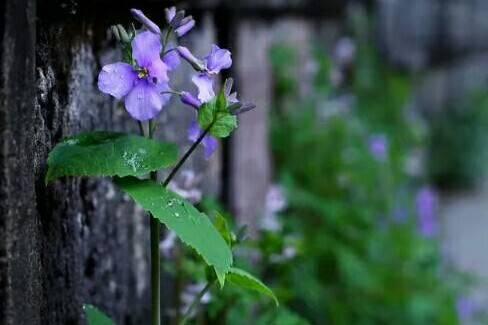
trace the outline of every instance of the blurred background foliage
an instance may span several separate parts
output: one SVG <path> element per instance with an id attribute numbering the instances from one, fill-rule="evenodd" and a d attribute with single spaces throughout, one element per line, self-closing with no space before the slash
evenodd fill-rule
<path id="1" fill-rule="evenodd" d="M 275 99 L 270 137 L 273 151 L 277 185 L 268 193 L 267 210 L 263 213 L 260 236 L 256 238 L 243 240 L 235 250 L 238 257 L 237 264 L 259 276 L 274 289 L 282 304 L 278 309 L 266 298 L 231 288 L 213 291 L 206 315 L 200 315 L 201 323 L 205 319 L 212 324 L 257 324 L 457 324 L 466 321 L 484 323 L 487 319 L 464 295 L 478 281 L 468 274 L 458 272 L 445 256 L 439 239 L 438 198 L 433 184 L 447 189 L 451 186 L 474 186 L 484 169 L 481 158 L 485 153 L 488 95 L 480 91 L 452 105 L 445 114 L 422 114 L 413 110 L 410 102 L 417 77 L 395 70 L 383 62 L 372 40 L 368 20 L 364 15 L 352 18 L 349 34 L 338 41 L 335 50 L 314 45 L 316 72 L 311 95 L 301 96 L 295 72 L 300 63 L 295 49 L 282 44 L 273 47 L 270 54 L 273 70 Z M 206 200 L 201 205 L 207 211 L 218 210 L 219 202 Z M 187 274 L 194 274 L 194 266 L 190 266 Z M 225 215 L 230 223 L 233 216 Z"/>

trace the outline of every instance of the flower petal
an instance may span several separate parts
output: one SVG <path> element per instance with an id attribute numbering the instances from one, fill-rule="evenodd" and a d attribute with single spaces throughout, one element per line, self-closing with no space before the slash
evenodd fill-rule
<path id="1" fill-rule="evenodd" d="M 218 74 L 221 70 L 230 68 L 232 65 L 231 52 L 225 49 L 221 49 L 216 45 L 212 45 L 211 51 L 206 58 L 206 66 L 209 73 L 214 74 Z"/>
<path id="2" fill-rule="evenodd" d="M 202 131 L 197 122 L 195 122 L 195 121 L 191 123 L 189 128 L 188 131 L 188 140 L 193 141 L 191 142 L 196 142 L 199 137 L 200 136 Z"/>
<path id="3" fill-rule="evenodd" d="M 177 50 L 173 48 L 163 57 L 163 61 L 167 66 L 169 71 L 176 69 L 180 64 L 181 63 L 180 56 Z"/>
<path id="4" fill-rule="evenodd" d="M 168 83 L 160 83 L 156 85 L 156 88 L 162 98 L 163 102 L 163 106 L 170 100 L 172 95 L 172 94 L 168 92 L 172 90 L 171 89 Z"/>
<path id="5" fill-rule="evenodd" d="M 125 106 L 130 115 L 135 119 L 141 121 L 145 121 L 156 117 L 162 109 L 164 104 L 166 104 L 168 100 L 168 96 L 161 96 L 160 92 L 157 86 L 146 80 L 140 80 L 137 84 L 127 96 L 125 99 Z"/>
<path id="6" fill-rule="evenodd" d="M 168 67 L 159 57 L 154 60 L 148 65 L 145 67 L 148 69 L 150 78 L 153 82 L 157 84 L 160 83 L 165 83 L 169 81 L 168 72 Z"/>
<path id="7" fill-rule="evenodd" d="M 120 99 L 128 94 L 131 89 L 132 89 L 137 78 L 137 76 L 132 66 L 126 63 L 119 62 L 119 63 L 110 64 L 104 66 L 99 74 L 98 79 L 98 86 L 99 90 L 107 94 L 109 94 L 118 99 Z"/>
<path id="8" fill-rule="evenodd" d="M 162 47 L 160 36 L 148 31 L 140 33 L 136 36 L 132 42 L 132 50 L 133 56 L 139 66 L 144 67 L 149 67 L 153 61 L 160 59 L 160 54 Z"/>
<path id="9" fill-rule="evenodd" d="M 202 145 L 203 143 L 204 149 L 205 159 L 207 159 L 207 160 L 211 157 L 218 147 L 218 140 L 212 136 L 208 135 L 203 139 Z"/>
<path id="10" fill-rule="evenodd" d="M 210 101 L 215 97 L 215 93 L 213 89 L 213 79 L 209 76 L 205 74 L 198 74 L 200 75 L 196 75 L 192 78 L 192 82 L 197 86 L 199 92 L 198 97 L 198 98 L 202 103 L 206 103 Z"/>

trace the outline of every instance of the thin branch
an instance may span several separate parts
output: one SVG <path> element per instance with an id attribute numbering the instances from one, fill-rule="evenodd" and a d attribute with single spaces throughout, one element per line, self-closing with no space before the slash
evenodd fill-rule
<path id="1" fill-rule="evenodd" d="M 215 282 L 216 281 L 214 281 L 207 283 L 207 284 L 199 293 L 195 298 L 190 306 L 186 312 L 181 322 L 180 321 L 180 325 L 185 325 L 186 323 L 189 319 L 194 309 L 198 307 L 203 297 L 210 289 Z"/>
<path id="2" fill-rule="evenodd" d="M 213 124 L 211 124 L 207 129 L 202 132 L 202 133 L 199 137 L 188 150 L 173 169 L 163 183 L 163 186 L 166 187 L 179 170 L 189 157 L 202 141 L 209 132 Z"/>

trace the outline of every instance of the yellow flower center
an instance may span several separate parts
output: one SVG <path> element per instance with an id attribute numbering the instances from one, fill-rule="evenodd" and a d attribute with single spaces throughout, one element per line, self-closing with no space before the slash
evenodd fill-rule
<path id="1" fill-rule="evenodd" d="M 145 68 L 140 68 L 138 71 L 138 76 L 140 79 L 147 78 L 149 75 L 149 73 L 147 69 Z"/>

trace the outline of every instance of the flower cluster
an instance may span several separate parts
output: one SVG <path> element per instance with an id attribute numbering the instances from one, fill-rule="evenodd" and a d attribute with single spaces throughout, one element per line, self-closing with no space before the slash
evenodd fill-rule
<path id="1" fill-rule="evenodd" d="M 141 29 L 128 32 L 120 24 L 111 28 L 115 38 L 121 42 L 126 53 L 124 61 L 106 65 L 102 69 L 98 78 L 98 86 L 101 91 L 123 101 L 126 109 L 132 118 L 142 122 L 154 119 L 168 103 L 172 95 L 178 95 L 183 103 L 193 108 L 198 112 L 202 105 L 216 101 L 218 94 L 215 89 L 220 72 L 232 66 L 231 52 L 216 45 L 212 45 L 209 54 L 201 59 L 194 56 L 188 48 L 176 45 L 179 39 L 192 30 L 195 25 L 195 21 L 192 16 L 186 16 L 184 11 L 178 11 L 174 6 L 165 10 L 165 14 L 167 26 L 164 31 L 138 9 L 131 9 L 132 16 L 141 24 Z M 197 94 L 193 95 L 190 91 L 179 91 L 171 88 L 170 73 L 180 65 L 180 57 L 194 67 L 195 73 L 191 79 L 197 90 Z M 228 79 L 225 84 L 223 91 L 229 111 L 233 116 L 254 108 L 254 105 L 240 103 L 237 99 L 237 94 L 232 92 L 232 80 Z M 209 134 L 204 137 L 202 141 L 205 148 L 205 155 L 208 159 L 216 149 L 218 144 L 217 140 Z M 204 131 L 196 119 L 190 126 L 188 132 L 188 139 L 194 142 L 198 140 Z"/>

